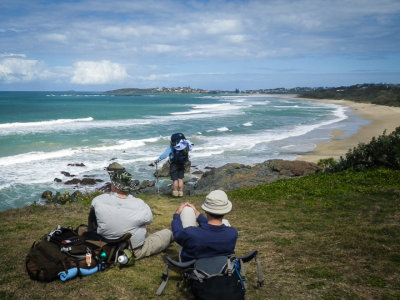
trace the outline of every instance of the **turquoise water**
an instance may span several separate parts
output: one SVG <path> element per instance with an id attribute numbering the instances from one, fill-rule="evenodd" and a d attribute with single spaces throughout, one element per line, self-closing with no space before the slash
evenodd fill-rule
<path id="1" fill-rule="evenodd" d="M 73 188 L 54 182 L 54 178 L 69 180 L 59 172 L 66 171 L 79 177 L 90 176 L 107 180 L 107 175 L 104 169 L 112 160 L 120 161 L 138 180 L 153 179 L 154 169 L 147 165 L 160 155 L 168 144 L 169 136 L 175 132 L 183 132 L 195 145 L 191 155 L 192 164 L 202 171 L 207 166 L 217 167 L 229 162 L 252 164 L 278 158 L 291 160 L 314 148 L 316 143 L 327 140 L 332 129 L 345 129 L 350 134 L 366 123 L 347 108 L 337 105 L 316 103 L 294 99 L 292 95 L 158 95 L 113 95 L 102 93 L 48 92 L 0 92 L 0 211 L 11 208 L 20 207 L 40 200 L 43 190 L 62 191 L 69 189 L 71 193 Z M 85 167 L 67 166 L 75 163 L 84 163 Z"/>

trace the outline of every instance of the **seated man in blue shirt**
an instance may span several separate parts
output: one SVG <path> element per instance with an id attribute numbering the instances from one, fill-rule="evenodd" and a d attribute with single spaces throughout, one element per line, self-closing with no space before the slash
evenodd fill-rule
<path id="1" fill-rule="evenodd" d="M 182 203 L 175 213 L 171 224 L 173 233 L 174 240 L 182 247 L 180 257 L 181 261 L 218 256 L 228 256 L 234 253 L 238 233 L 236 229 L 230 226 L 228 222 L 223 217 L 232 210 L 232 204 L 229 200 L 225 192 L 216 189 L 207 195 L 205 201 L 201 207 L 206 212 L 207 218 L 197 210 L 195 206 L 189 203 Z M 200 226 L 196 226 L 196 219 L 198 224 Z"/>

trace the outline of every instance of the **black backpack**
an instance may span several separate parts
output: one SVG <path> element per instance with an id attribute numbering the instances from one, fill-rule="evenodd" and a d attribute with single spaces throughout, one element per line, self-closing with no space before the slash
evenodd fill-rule
<path id="1" fill-rule="evenodd" d="M 257 258 L 258 251 L 254 250 L 244 256 L 240 257 L 234 257 L 220 256 L 189 261 L 187 262 L 178 262 L 166 256 L 167 263 L 162 276 L 162 282 L 155 295 L 161 295 L 168 281 L 168 270 L 169 266 L 181 273 L 183 278 L 183 283 L 192 293 L 196 300 L 242 300 L 245 298 L 246 286 L 246 278 L 245 274 L 244 263 L 254 259 L 257 264 L 258 278 L 257 283 L 260 288 L 263 283 L 263 279 L 261 265 Z"/>
<path id="2" fill-rule="evenodd" d="M 74 269 L 80 277 L 86 273 L 84 269 L 88 270 L 92 270 L 97 267 L 97 271 L 101 271 L 112 264 L 116 262 L 116 255 L 129 245 L 127 242 L 132 234 L 126 234 L 122 237 L 114 242 L 106 240 L 94 232 L 88 232 L 82 229 L 82 227 L 87 228 L 87 225 L 81 225 L 75 230 L 70 227 L 63 227 L 59 225 L 56 229 L 45 235 L 40 240 L 33 243 L 26 257 L 25 264 L 27 272 L 31 279 L 44 282 L 49 282 L 59 278 L 61 279 L 60 273 L 68 274 L 68 271 Z M 90 264 L 87 263 L 86 256 L 87 253 L 91 253 Z M 103 256 L 100 255 L 104 252 Z"/>
<path id="3" fill-rule="evenodd" d="M 183 133 L 175 133 L 171 135 L 171 145 L 173 148 L 173 157 L 170 161 L 174 163 L 180 164 L 184 164 L 189 161 L 189 146 L 181 150 L 177 150 L 174 148 L 182 139 L 186 139 Z"/>

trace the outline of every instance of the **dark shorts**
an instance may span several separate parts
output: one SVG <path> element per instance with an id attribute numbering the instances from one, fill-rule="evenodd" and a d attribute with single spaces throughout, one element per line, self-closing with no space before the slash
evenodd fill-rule
<path id="1" fill-rule="evenodd" d="M 183 179 L 184 177 L 185 165 L 183 164 L 181 164 L 171 163 L 170 168 L 170 172 L 171 180 L 176 181 L 174 180 Z"/>

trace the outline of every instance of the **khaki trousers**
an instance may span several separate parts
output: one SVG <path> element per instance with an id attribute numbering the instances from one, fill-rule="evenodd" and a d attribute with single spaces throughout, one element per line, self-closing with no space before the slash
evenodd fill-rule
<path id="1" fill-rule="evenodd" d="M 142 246 L 134 250 L 134 254 L 137 260 L 159 253 L 164 250 L 170 245 L 173 240 L 173 235 L 171 229 L 163 229 L 147 236 Z"/>

